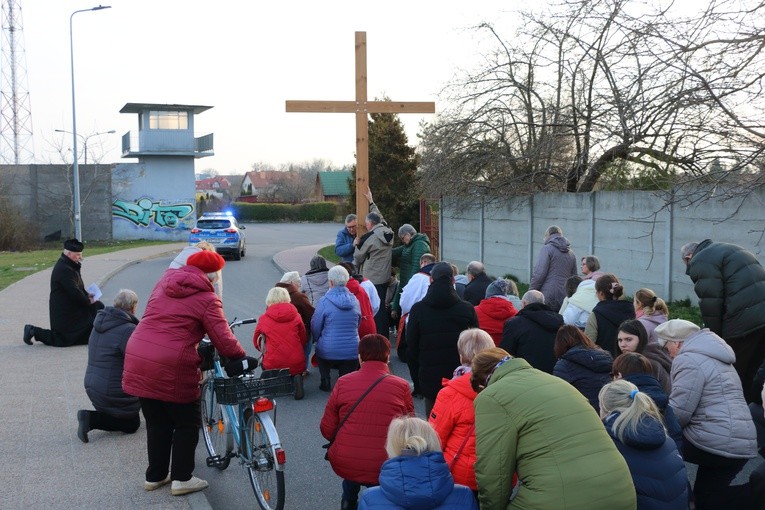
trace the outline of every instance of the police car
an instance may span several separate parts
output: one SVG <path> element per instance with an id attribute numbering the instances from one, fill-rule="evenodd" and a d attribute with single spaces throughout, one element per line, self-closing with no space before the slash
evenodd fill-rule
<path id="1" fill-rule="evenodd" d="M 191 230 L 189 238 L 190 245 L 194 245 L 201 241 L 205 241 L 216 247 L 217 252 L 223 256 L 229 255 L 234 260 L 239 260 L 246 254 L 246 240 L 243 231 L 246 227 L 239 224 L 231 212 L 212 212 L 205 213 L 197 220 L 196 227 Z"/>

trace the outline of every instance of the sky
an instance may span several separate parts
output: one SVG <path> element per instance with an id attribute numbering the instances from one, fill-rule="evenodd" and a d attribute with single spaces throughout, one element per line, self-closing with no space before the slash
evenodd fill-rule
<path id="1" fill-rule="evenodd" d="M 93 135 L 88 143 L 89 161 L 100 155 L 102 163 L 120 162 L 121 136 L 129 131 L 137 132 L 137 115 L 118 113 L 126 103 L 194 104 L 214 107 L 196 117 L 195 136 L 215 133 L 215 155 L 196 161 L 197 172 L 211 168 L 222 174 L 242 174 L 258 161 L 277 165 L 322 159 L 338 166 L 354 163 L 355 129 L 354 114 L 285 113 L 285 100 L 353 100 L 355 94 L 354 31 L 367 32 L 368 99 L 386 96 L 396 101 L 435 101 L 437 112 L 445 108 L 439 92 L 459 71 L 476 67 L 486 46 L 472 27 L 484 21 L 503 24 L 509 34 L 513 17 L 506 11 L 519 3 L 497 0 L 465 1 L 287 1 L 103 0 L 111 9 L 76 14 L 73 19 L 73 34 L 77 130 L 83 136 L 116 129 L 116 134 Z M 35 163 L 61 163 L 57 147 L 71 148 L 71 135 L 56 134 L 55 129 L 72 130 L 69 17 L 73 11 L 99 5 L 85 0 L 21 0 L 24 47 L 33 123 Z M 420 121 L 434 121 L 434 115 L 401 114 L 411 146 L 416 144 Z"/>

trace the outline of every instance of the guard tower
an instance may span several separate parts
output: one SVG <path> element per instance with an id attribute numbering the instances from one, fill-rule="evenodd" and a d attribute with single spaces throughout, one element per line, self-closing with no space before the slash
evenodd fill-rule
<path id="1" fill-rule="evenodd" d="M 122 158 L 138 158 L 138 164 L 119 164 L 115 169 L 112 182 L 113 193 L 115 198 L 112 207 L 113 235 L 115 239 L 154 239 L 188 241 L 188 232 L 195 224 L 195 159 L 213 155 L 213 134 L 194 137 L 195 115 L 208 110 L 210 106 L 169 104 L 137 103 L 127 103 L 119 112 L 138 114 L 138 131 L 125 133 L 122 138 Z"/>

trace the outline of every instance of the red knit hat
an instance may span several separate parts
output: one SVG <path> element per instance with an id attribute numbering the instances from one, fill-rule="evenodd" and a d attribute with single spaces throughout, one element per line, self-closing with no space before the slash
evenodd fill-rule
<path id="1" fill-rule="evenodd" d="M 218 254 L 212 251 L 201 251 L 190 256 L 185 264 L 197 267 L 206 273 L 212 273 L 216 272 L 224 267 L 225 263 L 224 259 Z"/>

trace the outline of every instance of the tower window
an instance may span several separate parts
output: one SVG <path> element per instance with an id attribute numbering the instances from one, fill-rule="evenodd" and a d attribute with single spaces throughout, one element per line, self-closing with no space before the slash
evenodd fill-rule
<path id="1" fill-rule="evenodd" d="M 188 129 L 188 112 L 182 111 L 149 111 L 149 129 L 182 130 Z"/>

